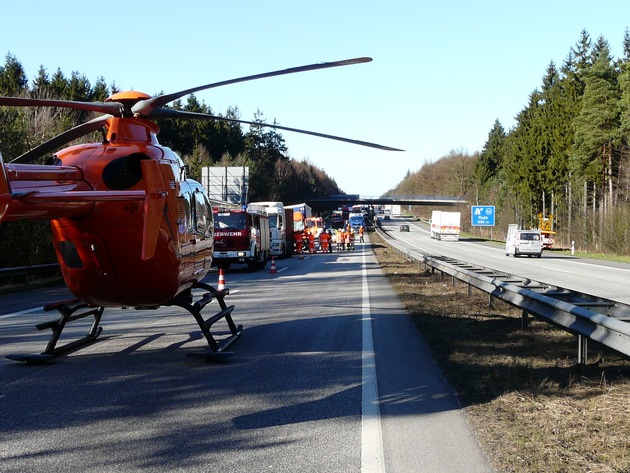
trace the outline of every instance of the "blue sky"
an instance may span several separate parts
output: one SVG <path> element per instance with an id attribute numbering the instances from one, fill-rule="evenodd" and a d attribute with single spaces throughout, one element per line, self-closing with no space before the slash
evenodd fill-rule
<path id="1" fill-rule="evenodd" d="M 344 0 L 308 2 L 281 0 L 257 1 L 250 0 L 108 1 L 97 3 L 58 0 L 54 2 L 3 2 L 0 54 L 12 53 L 22 64 L 31 80 L 43 64 L 51 76 L 59 67 L 67 77 L 75 70 L 87 77 L 93 85 L 99 76 L 123 89 L 135 89 L 151 94 L 172 92 L 212 82 L 301 65 L 365 56 L 375 59 L 370 63 L 259 80 L 197 93 L 197 97 L 218 113 L 237 105 L 244 120 L 251 120 L 258 108 L 269 122 L 275 119 L 282 125 L 364 140 L 405 149 L 405 153 L 385 152 L 283 131 L 291 158 L 307 160 L 326 171 L 346 193 L 376 196 L 396 186 L 408 171 L 417 171 L 426 161 L 435 161 L 453 151 L 480 152 L 496 118 L 507 130 L 514 125 L 514 117 L 527 103 L 529 94 L 539 86 L 550 60 L 560 66 L 585 28 L 594 40 L 600 35 L 609 41 L 614 58 L 621 57 L 624 32 L 630 25 L 630 3 L 626 0 L 482 1 Z"/>

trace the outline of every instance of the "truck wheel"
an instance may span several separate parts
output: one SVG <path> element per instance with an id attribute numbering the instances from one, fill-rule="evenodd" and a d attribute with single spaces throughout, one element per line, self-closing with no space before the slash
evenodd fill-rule
<path id="1" fill-rule="evenodd" d="M 264 269 L 267 265 L 267 260 L 268 256 L 266 252 L 262 252 L 264 253 L 261 253 L 261 259 L 258 263 L 258 267 L 261 269 Z"/>
<path id="2" fill-rule="evenodd" d="M 247 263 L 248 270 L 251 272 L 255 271 L 259 265 L 259 261 L 258 260 L 259 256 L 257 252 L 255 252 L 252 259 L 249 261 Z"/>

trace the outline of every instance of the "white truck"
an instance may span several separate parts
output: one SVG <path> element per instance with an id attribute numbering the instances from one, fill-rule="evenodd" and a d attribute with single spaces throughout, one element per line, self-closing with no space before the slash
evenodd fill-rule
<path id="1" fill-rule="evenodd" d="M 266 213 L 269 219 L 269 225 L 271 242 L 270 255 L 278 257 L 290 257 L 293 253 L 293 209 L 286 208 L 282 202 L 255 202 L 248 205 L 249 210 L 257 210 Z"/>
<path id="2" fill-rule="evenodd" d="M 306 227 L 305 219 L 312 217 L 312 208 L 305 203 L 286 206 L 285 208 L 293 210 L 294 220 L 294 232 L 303 232 Z"/>
<path id="3" fill-rule="evenodd" d="M 512 255 L 514 257 L 523 255 L 527 255 L 528 257 L 535 256 L 539 258 L 542 256 L 543 248 L 543 236 L 541 230 L 521 230 L 517 224 L 509 224 L 506 240 L 505 252 L 506 256 Z"/>
<path id="4" fill-rule="evenodd" d="M 402 215 L 401 206 L 402 205 L 396 204 L 393 204 L 389 205 L 385 205 L 384 208 L 384 214 L 387 215 L 394 217 Z"/>
<path id="5" fill-rule="evenodd" d="M 461 212 L 456 212 L 436 211 L 432 211 L 431 224 L 431 238 L 439 240 L 449 240 L 458 241 L 460 236 Z"/>

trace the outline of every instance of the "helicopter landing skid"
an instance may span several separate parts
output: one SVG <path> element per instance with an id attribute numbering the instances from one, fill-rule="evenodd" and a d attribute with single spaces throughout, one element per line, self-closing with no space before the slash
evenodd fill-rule
<path id="1" fill-rule="evenodd" d="M 45 363 L 53 359 L 58 355 L 64 353 L 80 348 L 95 341 L 102 331 L 102 329 L 99 325 L 105 307 L 89 307 L 87 303 L 75 299 L 47 305 L 43 308 L 46 311 L 58 310 L 61 314 L 58 319 L 36 325 L 37 330 L 44 330 L 50 328 L 52 333 L 46 348 L 41 354 L 11 354 L 6 356 L 7 359 L 34 364 L 38 364 Z M 84 337 L 61 346 L 57 347 L 60 336 L 67 323 L 83 318 L 88 316 L 94 316 L 94 320 L 88 334 Z M 82 312 L 77 312 L 86 308 L 90 309 Z"/>
<path id="2" fill-rule="evenodd" d="M 169 305 L 175 305 L 183 308 L 192 314 L 199 326 L 208 344 L 210 351 L 190 353 L 187 356 L 197 357 L 213 361 L 220 360 L 232 355 L 234 353 L 224 351 L 241 335 L 242 329 L 242 325 L 237 325 L 233 322 L 231 314 L 235 307 L 234 305 L 228 306 L 224 300 L 225 296 L 229 294 L 229 289 L 218 290 L 204 283 L 198 282 L 180 296 L 172 301 Z M 227 337 L 220 340 L 215 339 L 210 330 L 213 324 L 217 322 L 223 318 L 227 322 L 230 333 Z M 216 299 L 221 309 L 218 313 L 206 319 L 200 313 L 206 305 L 210 303 L 213 299 Z M 206 291 L 197 302 L 192 303 L 192 289 L 202 289 Z"/>

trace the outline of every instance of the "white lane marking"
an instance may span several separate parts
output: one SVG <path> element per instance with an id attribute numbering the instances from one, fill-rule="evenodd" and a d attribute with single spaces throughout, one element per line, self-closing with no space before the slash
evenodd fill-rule
<path id="1" fill-rule="evenodd" d="M 549 270 L 554 272 L 558 272 L 570 274 L 572 273 L 572 271 L 564 270 L 562 270 L 555 268 L 547 266 L 541 266 L 541 268 Z"/>
<path id="2" fill-rule="evenodd" d="M 367 279 L 366 253 L 363 253 L 362 272 L 362 413 L 361 426 L 362 430 L 361 445 L 361 473 L 381 473 L 385 471 L 379 404 L 377 379 L 373 341 L 371 310 L 369 300 L 369 293 Z"/>
<path id="3" fill-rule="evenodd" d="M 17 316 L 24 315 L 35 312 L 44 310 L 43 307 L 39 307 L 31 309 L 25 310 L 18 312 L 2 315 L 0 315 L 0 319 L 5 319 Z"/>
<path id="4" fill-rule="evenodd" d="M 599 264 L 589 263 L 579 261 L 575 261 L 567 260 L 566 262 L 568 263 L 587 266 L 592 266 L 598 268 L 602 268 L 608 270 L 614 270 L 626 272 L 630 271 L 630 269 L 626 268 L 620 268 L 611 266 L 607 266 Z"/>

